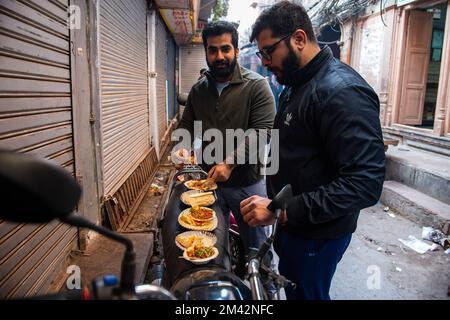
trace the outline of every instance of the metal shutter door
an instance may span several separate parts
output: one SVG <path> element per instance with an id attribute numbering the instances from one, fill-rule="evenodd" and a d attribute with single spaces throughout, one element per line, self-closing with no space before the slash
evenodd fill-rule
<path id="1" fill-rule="evenodd" d="M 104 190 L 105 196 L 116 192 L 141 161 L 150 147 L 150 132 L 147 83 L 147 44 L 146 25 L 147 5 L 145 0 L 122 1 L 116 0 L 101 0 L 100 5 L 100 80 L 101 102 L 101 126 Z"/>
<path id="2" fill-rule="evenodd" d="M 167 77 L 169 89 L 168 108 L 169 113 L 168 114 L 169 120 L 174 118 L 176 110 L 176 96 L 175 69 L 175 63 L 176 47 L 175 43 L 172 38 L 168 35 L 167 48 Z"/>
<path id="3" fill-rule="evenodd" d="M 50 1 L 33 1 L 21 2 L 9 0 L 1 0 L 0 5 L 0 26 L 2 30 L 0 37 L 0 147 L 30 154 L 55 161 L 74 174 L 70 65 L 70 37 L 69 30 L 66 26 L 68 0 Z M 46 292 L 50 285 L 49 281 L 68 256 L 76 236 L 76 229 L 56 222 L 44 225 L 18 224 L 0 221 L 0 298 L 21 297 L 26 295 Z"/>
<path id="4" fill-rule="evenodd" d="M 180 48 L 180 61 L 182 61 L 183 67 L 180 68 L 181 80 L 181 87 L 180 91 L 183 93 L 189 93 L 192 87 L 197 81 L 199 77 L 199 73 L 202 68 L 208 68 L 206 61 L 205 53 L 203 45 L 197 45 L 195 46 L 186 46 Z"/>
<path id="5" fill-rule="evenodd" d="M 167 70 L 166 72 L 167 64 L 167 41 L 166 28 L 164 23 L 162 19 L 158 16 L 156 20 L 156 44 L 155 53 L 157 78 L 156 79 L 157 112 L 158 126 L 159 139 L 162 139 L 167 128 L 167 107 L 166 105 L 167 101 L 166 90 Z"/>

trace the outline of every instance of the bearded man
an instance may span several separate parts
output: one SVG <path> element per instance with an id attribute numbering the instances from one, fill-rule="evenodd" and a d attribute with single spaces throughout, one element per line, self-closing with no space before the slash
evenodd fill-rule
<path id="1" fill-rule="evenodd" d="M 178 127 L 189 131 L 191 139 L 190 146 L 194 139 L 194 121 L 201 121 L 202 135 L 208 130 L 213 129 L 221 133 L 223 139 L 222 157 L 214 157 L 221 159 L 212 163 L 203 157 L 204 162 L 200 164 L 210 177 L 216 181 L 219 186 L 217 191 L 219 204 L 224 214 L 229 216 L 230 210 L 235 217 L 246 251 L 251 247 L 258 248 L 266 238 L 266 229 L 261 226 L 250 226 L 244 222 L 240 210 L 240 202 L 253 195 L 266 196 L 265 180 L 261 169 L 263 163 L 252 161 L 249 153 L 251 140 L 239 141 L 235 144 L 234 141 L 227 141 L 226 129 L 241 130 L 268 131 L 272 128 L 275 114 L 275 101 L 269 85 L 265 78 L 240 66 L 237 61 L 239 52 L 238 43 L 238 34 L 234 25 L 228 22 L 219 21 L 210 23 L 203 29 L 202 36 L 206 57 L 207 64 L 209 68 L 204 77 L 193 86 L 189 94 L 186 106 Z M 235 145 L 231 152 L 227 155 L 226 143 Z M 190 154 L 185 150 L 173 150 L 179 154 Z M 203 140 L 202 147 L 204 151 L 208 143 Z"/>
<path id="2" fill-rule="evenodd" d="M 287 299 L 330 300 L 329 290 L 336 268 L 347 248 L 356 229 L 360 210 L 376 204 L 381 194 L 385 171 L 385 161 L 383 137 L 379 117 L 379 98 L 367 82 L 353 69 L 334 58 L 329 47 L 321 49 L 316 39 L 311 21 L 304 7 L 287 1 L 281 1 L 263 11 L 254 24 L 250 41 L 256 40 L 259 50 L 257 54 L 264 66 L 276 76 L 278 82 L 286 86 L 279 99 L 279 106 L 273 128 L 279 132 L 279 172 L 267 177 L 269 199 L 254 195 L 241 203 L 241 213 L 250 226 L 267 225 L 275 222 L 275 214 L 267 208 L 273 197 L 287 184 L 291 184 L 294 196 L 288 203 L 280 218 L 281 226 L 274 243 L 275 250 L 279 257 L 279 273 L 296 283 L 296 288 L 286 288 Z"/>

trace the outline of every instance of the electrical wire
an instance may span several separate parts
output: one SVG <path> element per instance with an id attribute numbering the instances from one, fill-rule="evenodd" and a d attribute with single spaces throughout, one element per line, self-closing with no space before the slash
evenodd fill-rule
<path id="1" fill-rule="evenodd" d="M 334 25 L 330 24 L 330 28 L 336 33 L 340 33 L 341 31 L 340 30 L 336 30 L 333 26 Z M 335 26 L 337 25 L 336 23 Z"/>
<path id="2" fill-rule="evenodd" d="M 375 4 L 378 0 L 350 0 L 346 1 L 338 0 L 337 1 L 331 0 L 333 1 L 328 1 L 322 6 L 313 14 L 315 17 L 313 23 L 316 29 L 320 30 L 327 25 L 331 24 L 335 24 L 339 23 L 341 25 L 350 18 L 352 19 L 354 24 L 357 19 L 364 10 L 370 5 Z"/>
<path id="3" fill-rule="evenodd" d="M 380 0 L 380 16 L 383 23 L 385 27 L 388 27 L 384 20 L 383 14 L 383 10 L 384 12 L 385 8 L 383 8 L 383 0 Z"/>
<path id="4" fill-rule="evenodd" d="M 322 44 L 329 45 L 334 44 L 340 41 L 338 40 L 327 42 L 317 40 L 317 43 Z"/>

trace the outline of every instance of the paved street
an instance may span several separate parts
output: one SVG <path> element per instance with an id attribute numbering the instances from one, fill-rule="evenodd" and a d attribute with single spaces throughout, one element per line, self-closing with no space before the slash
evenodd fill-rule
<path id="1" fill-rule="evenodd" d="M 450 299 L 447 295 L 447 291 L 450 284 L 450 255 L 446 255 L 442 248 L 434 252 L 428 252 L 422 255 L 404 246 L 397 238 L 406 240 L 410 234 L 421 240 L 422 227 L 396 214 L 394 218 L 383 211 L 383 205 L 377 205 L 361 212 L 357 231 L 354 235 L 350 246 L 337 269 L 331 291 L 331 299 L 355 299 Z M 377 288 L 376 274 L 380 274 L 379 288 Z"/>

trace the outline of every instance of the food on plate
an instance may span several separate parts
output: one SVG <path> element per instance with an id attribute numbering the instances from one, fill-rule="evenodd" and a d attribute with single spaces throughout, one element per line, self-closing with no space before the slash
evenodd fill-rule
<path id="1" fill-rule="evenodd" d="M 197 246 L 195 245 L 190 247 L 186 250 L 186 254 L 188 258 L 193 260 L 198 259 L 206 259 L 215 255 L 215 252 L 214 247 Z"/>
<path id="2" fill-rule="evenodd" d="M 203 192 L 196 190 L 185 191 L 181 196 L 181 201 L 187 205 L 193 206 L 197 205 L 198 206 L 207 206 L 212 205 L 215 201 L 215 197 L 212 191 L 204 192 Z"/>
<path id="3" fill-rule="evenodd" d="M 180 213 L 178 217 L 178 223 L 184 228 L 196 231 L 213 231 L 216 227 L 217 229 L 218 221 L 215 211 L 212 211 L 212 218 L 207 220 L 197 219 L 192 217 L 191 212 L 191 208 L 187 208 Z"/>
<path id="4" fill-rule="evenodd" d="M 191 180 L 186 182 L 185 185 L 187 188 L 195 190 L 207 191 L 217 189 L 217 185 L 213 179 L 207 178 L 209 179 L 197 180 Z"/>
<path id="5" fill-rule="evenodd" d="M 188 236 L 178 235 L 176 238 L 176 239 L 183 247 L 188 248 L 194 245 L 200 246 L 204 245 L 203 240 L 205 239 L 196 235 L 192 235 Z"/>
<path id="6" fill-rule="evenodd" d="M 216 243 L 217 239 L 214 234 L 208 232 L 198 231 L 188 231 L 177 235 L 175 239 L 178 247 L 183 250 L 192 246 L 205 246 L 207 247 L 212 246 Z"/>
<path id="7" fill-rule="evenodd" d="M 190 198 L 198 198 L 214 194 L 210 191 L 208 192 L 200 192 L 194 193 L 188 196 L 190 196 Z"/>
<path id="8" fill-rule="evenodd" d="M 212 219 L 213 219 L 214 213 L 215 212 L 211 209 L 206 207 L 202 207 L 195 205 L 190 209 L 190 214 L 193 219 L 193 220 L 200 221 L 208 221 Z"/>
<path id="9" fill-rule="evenodd" d="M 180 218 L 182 221 L 189 225 L 194 226 L 207 226 L 211 224 L 211 220 L 199 220 L 195 219 L 189 214 L 182 214 Z"/>

